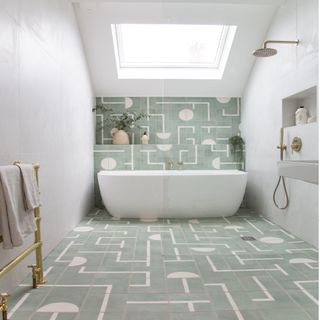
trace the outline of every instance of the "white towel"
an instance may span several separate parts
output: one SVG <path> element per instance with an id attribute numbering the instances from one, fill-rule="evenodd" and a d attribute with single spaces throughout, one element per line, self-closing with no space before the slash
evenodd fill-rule
<path id="1" fill-rule="evenodd" d="M 3 237 L 3 249 L 11 249 L 12 247 L 21 246 L 23 243 L 23 238 L 36 230 L 36 227 L 33 210 L 26 211 L 24 207 L 22 191 L 22 182 L 20 170 L 17 166 L 11 165 L 13 166 L 0 166 L 0 233 Z"/>
<path id="2" fill-rule="evenodd" d="M 22 183 L 25 206 L 26 211 L 27 210 L 32 210 L 39 207 L 40 205 L 40 195 L 36 179 L 36 177 L 33 165 L 29 164 L 16 164 L 20 169 L 21 170 L 22 178 Z"/>

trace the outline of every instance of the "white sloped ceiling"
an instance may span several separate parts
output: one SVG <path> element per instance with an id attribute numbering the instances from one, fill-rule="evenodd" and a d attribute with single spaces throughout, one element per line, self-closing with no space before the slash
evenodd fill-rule
<path id="1" fill-rule="evenodd" d="M 255 59 L 250 52 L 261 46 L 274 14 L 281 3 L 281 0 L 234 0 L 220 1 L 216 0 L 210 1 L 158 1 L 138 2 L 133 0 L 112 2 L 108 1 L 73 1 L 86 54 L 91 75 L 94 92 L 98 96 L 232 96 L 241 96 Z M 187 24 L 216 24 L 237 25 L 238 28 L 222 80 L 118 80 L 110 24 L 114 23 L 164 23 Z"/>

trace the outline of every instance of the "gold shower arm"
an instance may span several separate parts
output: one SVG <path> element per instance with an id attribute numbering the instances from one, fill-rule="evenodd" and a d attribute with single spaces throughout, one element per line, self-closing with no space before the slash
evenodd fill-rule
<path id="1" fill-rule="evenodd" d="M 284 44 L 294 44 L 298 45 L 299 44 L 299 40 L 288 41 L 282 40 L 266 40 L 265 42 L 264 40 L 263 48 L 267 48 L 267 45 L 271 43 Z"/>

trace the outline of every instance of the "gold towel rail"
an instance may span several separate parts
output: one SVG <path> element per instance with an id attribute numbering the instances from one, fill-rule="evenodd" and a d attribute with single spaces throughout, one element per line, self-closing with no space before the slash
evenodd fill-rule
<path id="1" fill-rule="evenodd" d="M 44 284 L 46 281 L 43 275 L 42 245 L 41 234 L 41 223 L 40 208 L 35 208 L 34 213 L 36 225 L 36 230 L 34 234 L 34 244 L 29 247 L 22 252 L 12 260 L 4 266 L 0 268 L 0 277 L 1 277 L 10 271 L 19 263 L 24 259 L 31 253 L 35 250 L 36 258 L 36 264 L 28 266 L 28 267 L 32 268 L 32 287 L 36 289 L 39 284 Z M 2 312 L 2 316 L 3 320 L 7 320 L 8 316 L 8 294 L 3 292 L 0 296 L 0 311 Z M 40 166 L 37 162 L 33 165 L 35 172 L 36 180 L 39 187 L 39 172 Z M 0 236 L 0 243 L 4 240 L 0 234 Z M 19 163 L 17 160 L 14 164 Z"/>

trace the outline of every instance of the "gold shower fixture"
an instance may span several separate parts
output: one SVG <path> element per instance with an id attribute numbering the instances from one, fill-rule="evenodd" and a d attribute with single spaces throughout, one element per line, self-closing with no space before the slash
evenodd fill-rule
<path id="1" fill-rule="evenodd" d="M 280 143 L 277 147 L 277 149 L 280 149 L 280 160 L 283 160 L 283 155 L 284 151 L 288 148 L 287 147 L 283 142 L 284 138 L 284 128 L 281 128 L 280 131 Z"/>
<path id="2" fill-rule="evenodd" d="M 296 136 L 296 137 L 293 138 L 291 145 L 292 152 L 294 151 L 299 152 L 301 150 L 302 146 L 302 142 L 301 138 Z"/>
<path id="3" fill-rule="evenodd" d="M 268 41 L 264 41 L 263 47 L 258 49 L 254 50 L 252 54 L 257 57 L 268 57 L 273 56 L 277 54 L 277 50 L 273 48 L 268 48 L 267 45 L 271 43 L 282 44 L 293 44 L 297 45 L 299 44 L 299 40 L 288 41 L 282 40 L 266 40 Z"/>

